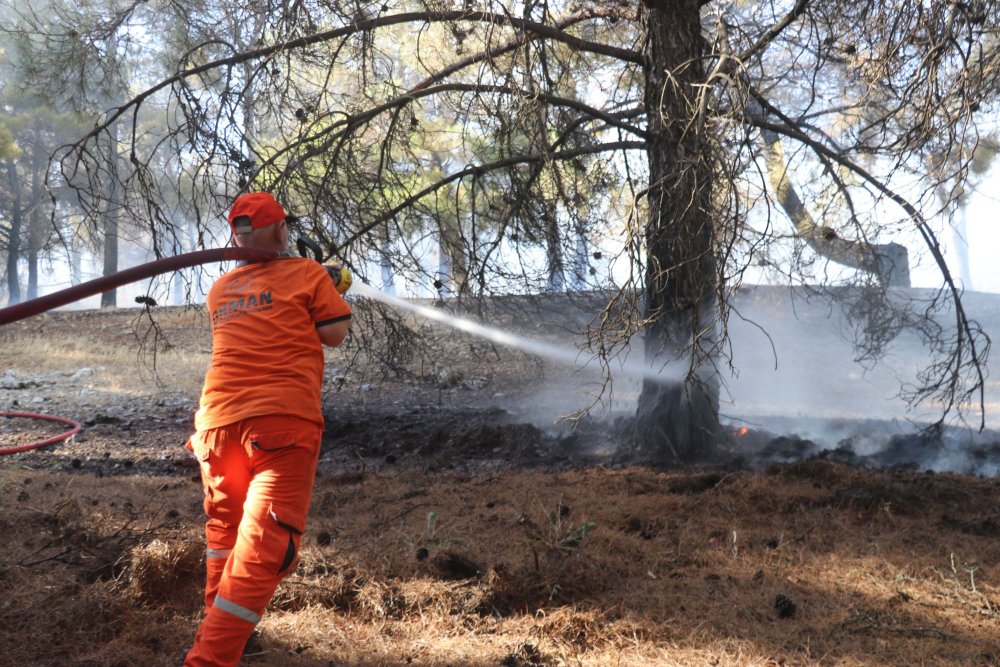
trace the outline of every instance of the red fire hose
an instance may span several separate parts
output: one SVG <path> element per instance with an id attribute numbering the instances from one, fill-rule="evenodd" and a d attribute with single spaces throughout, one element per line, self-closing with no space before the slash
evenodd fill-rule
<path id="1" fill-rule="evenodd" d="M 228 247 L 198 251 L 161 259 L 77 285 L 55 293 L 0 309 L 0 326 L 11 323 L 84 298 L 133 282 L 171 271 L 211 262 L 236 260 L 241 261 L 264 261 L 276 258 L 277 252 L 252 248 Z M 35 449 L 67 439 L 81 430 L 81 425 L 72 419 L 32 413 L 12 412 L 1 412 L 0 416 L 48 420 L 70 425 L 71 429 L 58 435 L 24 445 L 0 449 L 0 456 Z"/>
<path id="2" fill-rule="evenodd" d="M 227 247 L 192 252 L 161 259 L 99 278 L 38 298 L 0 309 L 0 326 L 29 317 L 83 298 L 110 290 L 126 284 L 171 271 L 211 262 L 232 260 L 251 261 L 265 261 L 277 257 L 277 252 L 252 248 Z"/>
<path id="3" fill-rule="evenodd" d="M 71 426 L 71 429 L 52 437 L 34 442 L 24 445 L 5 448 L 0 448 L 0 455 L 5 455 L 32 450 L 67 439 L 77 433 L 81 430 L 81 424 L 71 419 L 41 414 L 22 412 L 0 412 L 0 416 L 8 418 L 23 418 L 53 421 L 65 424 Z"/>

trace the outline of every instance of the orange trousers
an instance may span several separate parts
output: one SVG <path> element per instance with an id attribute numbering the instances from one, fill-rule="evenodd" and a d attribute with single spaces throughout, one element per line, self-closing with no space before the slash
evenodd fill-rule
<path id="1" fill-rule="evenodd" d="M 200 462 L 206 516 L 206 613 L 184 662 L 185 667 L 236 666 L 240 660 L 246 643 L 280 582 L 295 566 L 311 497 L 323 427 L 307 420 L 280 416 L 266 416 L 196 433 L 187 444 Z"/>

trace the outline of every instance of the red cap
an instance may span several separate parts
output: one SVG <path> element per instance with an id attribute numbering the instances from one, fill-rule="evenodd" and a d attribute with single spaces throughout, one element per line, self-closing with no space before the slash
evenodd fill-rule
<path id="1" fill-rule="evenodd" d="M 229 214 L 228 220 L 234 233 L 244 233 L 271 225 L 287 217 L 286 212 L 271 194 L 266 192 L 254 192 L 241 195 L 234 202 Z"/>

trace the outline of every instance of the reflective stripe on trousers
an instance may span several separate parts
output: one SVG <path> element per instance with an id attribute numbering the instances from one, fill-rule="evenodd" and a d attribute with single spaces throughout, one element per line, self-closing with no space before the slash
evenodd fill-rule
<path id="1" fill-rule="evenodd" d="M 240 618 L 255 625 L 260 621 L 261 617 L 251 610 L 241 606 L 229 600 L 217 595 L 213 604 L 214 607 Z"/>

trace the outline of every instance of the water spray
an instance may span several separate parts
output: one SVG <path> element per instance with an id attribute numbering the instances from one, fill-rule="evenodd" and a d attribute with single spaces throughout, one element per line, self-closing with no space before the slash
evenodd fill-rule
<path id="1" fill-rule="evenodd" d="M 582 351 L 511 333 L 470 319 L 457 316 L 438 309 L 407 301 L 380 291 L 361 281 L 355 280 L 353 289 L 359 295 L 379 301 L 396 308 L 414 313 L 425 318 L 494 342 L 501 345 L 570 365 L 585 368 L 601 363 L 596 355 L 587 355 Z M 638 380 L 650 380 L 662 383 L 677 383 L 683 381 L 684 373 L 682 369 L 667 366 L 658 370 L 633 361 L 625 360 L 619 364 L 622 373 L 630 378 Z"/>

